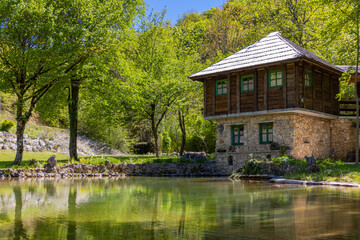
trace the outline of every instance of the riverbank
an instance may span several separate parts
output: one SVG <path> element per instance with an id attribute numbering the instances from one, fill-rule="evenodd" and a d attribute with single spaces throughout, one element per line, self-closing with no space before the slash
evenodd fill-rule
<path id="1" fill-rule="evenodd" d="M 123 163 L 114 164 L 106 160 L 104 164 L 83 164 L 79 163 L 65 164 L 61 166 L 40 168 L 19 168 L 15 169 L 11 168 L 5 169 L 0 169 L 0 178 L 41 178 L 43 177 L 48 178 L 59 177 L 63 178 L 74 177 L 79 177 L 83 178 L 90 177 L 114 177 L 137 176 L 202 176 L 228 176 L 222 171 L 218 167 L 215 161 L 208 161 L 201 163 L 150 163 L 140 164 L 123 162 Z"/>
<path id="2" fill-rule="evenodd" d="M 264 182 L 268 183 L 281 184 L 300 185 L 309 186 L 324 186 L 345 187 L 359 187 L 360 189 L 360 183 L 356 182 L 346 182 L 324 181 L 311 181 L 303 180 L 291 179 L 287 179 L 281 176 L 267 175 L 237 175 L 233 174 L 233 175 L 229 177 L 229 178 L 233 180 L 252 181 Z"/>
<path id="3" fill-rule="evenodd" d="M 295 160 L 288 156 L 278 157 L 270 160 L 271 161 L 260 159 L 252 159 L 245 164 L 237 173 L 233 173 L 230 178 L 235 179 L 239 179 L 268 181 L 273 183 L 284 184 L 318 185 L 345 186 L 360 187 L 360 166 L 354 164 L 337 161 L 330 159 L 318 160 L 314 163 L 310 164 L 303 160 Z"/>

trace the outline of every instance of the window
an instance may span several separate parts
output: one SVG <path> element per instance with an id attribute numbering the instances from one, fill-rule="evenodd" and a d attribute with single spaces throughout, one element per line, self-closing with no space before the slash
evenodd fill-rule
<path id="1" fill-rule="evenodd" d="M 276 70 L 274 71 L 270 71 L 269 74 L 269 88 L 278 87 L 282 86 L 283 84 L 283 74 L 281 70 Z"/>
<path id="2" fill-rule="evenodd" d="M 305 86 L 311 88 L 312 86 L 312 76 L 311 72 L 307 71 L 305 71 Z"/>
<path id="3" fill-rule="evenodd" d="M 273 123 L 261 123 L 260 126 L 260 144 L 268 144 L 273 142 Z"/>
<path id="4" fill-rule="evenodd" d="M 240 126 L 232 126 L 232 145 L 244 145 L 244 126 L 242 125 L 238 125 Z"/>
<path id="5" fill-rule="evenodd" d="M 254 90 L 254 77 L 253 75 L 250 75 L 246 76 L 242 76 L 241 79 L 241 92 L 250 92 Z"/>
<path id="6" fill-rule="evenodd" d="M 227 95 L 228 89 L 227 80 L 218 80 L 220 81 L 216 81 L 216 96 L 218 96 Z"/>

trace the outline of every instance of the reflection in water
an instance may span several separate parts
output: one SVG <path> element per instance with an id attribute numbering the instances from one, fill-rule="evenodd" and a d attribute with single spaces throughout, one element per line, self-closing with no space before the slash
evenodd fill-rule
<path id="1" fill-rule="evenodd" d="M 240 182 L 232 182 L 226 179 L 206 178 L 137 178 L 113 180 L 108 179 L 68 180 L 28 180 L 24 182 L 8 181 L 0 181 L 0 237 L 5 236 L 11 239 L 180 239 L 351 239 L 360 237 L 359 203 L 360 197 L 360 190 L 345 188 L 302 187 Z"/>
<path id="2" fill-rule="evenodd" d="M 27 238 L 26 236 L 26 232 L 23 225 L 22 218 L 22 194 L 20 186 L 15 186 L 13 189 L 14 194 L 15 198 L 15 210 L 14 229 L 14 233 L 15 235 L 14 239 L 18 239 Z"/>
<path id="3" fill-rule="evenodd" d="M 68 240 L 72 240 L 76 239 L 76 201 L 77 189 L 73 187 L 69 187 L 68 200 L 68 221 L 67 238 Z"/>

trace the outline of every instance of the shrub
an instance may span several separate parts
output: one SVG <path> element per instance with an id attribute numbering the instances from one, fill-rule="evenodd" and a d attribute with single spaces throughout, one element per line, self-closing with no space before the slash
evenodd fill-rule
<path id="1" fill-rule="evenodd" d="M 1 131 L 9 132 L 10 129 L 15 126 L 15 123 L 13 121 L 7 120 L 3 120 L 0 124 L 0 131 Z"/>

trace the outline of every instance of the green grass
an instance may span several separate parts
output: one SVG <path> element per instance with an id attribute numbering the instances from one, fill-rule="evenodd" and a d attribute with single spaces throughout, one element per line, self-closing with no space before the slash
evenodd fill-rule
<path id="1" fill-rule="evenodd" d="M 320 167 L 320 171 L 315 173 L 311 173 L 304 170 L 304 171 L 289 175 L 283 176 L 288 179 L 295 179 L 313 181 L 326 181 L 349 182 L 355 182 L 360 183 L 360 166 L 352 164 L 346 164 L 339 161 L 335 162 L 330 160 L 321 160 L 316 162 Z"/>
<path id="2" fill-rule="evenodd" d="M 69 163 L 94 164 L 104 164 L 106 160 L 110 161 L 112 163 L 117 164 L 125 162 L 130 163 L 140 164 L 151 163 L 176 163 L 180 162 L 185 163 L 201 163 L 202 161 L 195 162 L 187 160 L 180 160 L 178 156 L 161 156 L 158 158 L 152 155 L 120 155 L 116 156 L 112 155 L 94 156 L 81 157 L 78 161 L 70 161 L 68 155 L 50 152 L 39 152 L 35 153 L 25 152 L 24 153 L 23 161 L 20 166 L 14 165 L 16 166 L 11 165 L 15 157 L 15 150 L 2 150 L 0 153 L 0 168 L 25 168 L 34 167 L 29 165 L 29 160 L 34 159 L 40 162 L 40 165 L 43 166 L 46 162 L 46 161 L 50 156 L 55 154 L 58 161 L 58 165 L 63 165 Z"/>
<path id="3" fill-rule="evenodd" d="M 39 152 L 35 153 L 31 152 L 24 152 L 23 161 L 22 165 L 18 166 L 13 166 L 11 165 L 15 157 L 16 153 L 14 150 L 1 150 L 0 153 L 0 168 L 7 168 L 14 167 L 12 168 L 24 167 L 28 167 L 28 161 L 32 159 L 35 159 L 39 161 L 46 161 L 50 156 L 55 154 L 57 158 L 58 161 L 63 162 L 67 162 L 68 158 L 69 158 L 68 155 L 64 154 L 49 152 Z"/>

